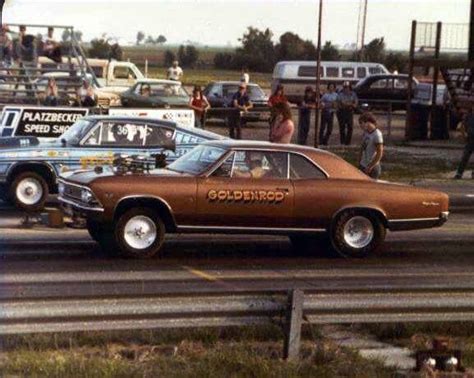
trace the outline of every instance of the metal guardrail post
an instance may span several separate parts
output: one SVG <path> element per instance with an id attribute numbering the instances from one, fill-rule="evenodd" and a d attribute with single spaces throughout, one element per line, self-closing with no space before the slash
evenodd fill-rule
<path id="1" fill-rule="evenodd" d="M 299 289 L 294 289 L 288 292 L 288 304 L 286 316 L 284 347 L 284 358 L 287 360 L 297 360 L 299 356 L 303 312 L 304 292 Z"/>

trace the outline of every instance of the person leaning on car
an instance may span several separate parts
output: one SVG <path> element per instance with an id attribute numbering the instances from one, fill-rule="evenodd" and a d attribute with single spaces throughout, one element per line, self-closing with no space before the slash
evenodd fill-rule
<path id="1" fill-rule="evenodd" d="M 232 106 L 239 109 L 244 112 L 248 112 L 248 110 L 252 109 L 253 105 L 250 100 L 249 96 L 247 92 L 247 85 L 242 82 L 239 84 L 239 88 L 237 92 L 233 95 L 232 100 Z"/>
<path id="2" fill-rule="evenodd" d="M 383 136 L 377 125 L 377 121 L 374 115 L 369 112 L 365 112 L 359 118 L 359 125 L 363 131 L 363 134 L 361 148 L 359 156 L 359 169 L 372 178 L 377 179 L 380 177 L 381 171 L 381 167 L 380 163 L 383 155 Z"/>

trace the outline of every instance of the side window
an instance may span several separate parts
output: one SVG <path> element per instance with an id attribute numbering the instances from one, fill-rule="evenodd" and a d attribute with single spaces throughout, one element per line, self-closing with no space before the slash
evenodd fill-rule
<path id="1" fill-rule="evenodd" d="M 101 146 L 120 146 L 139 147 L 143 146 L 147 130 L 145 125 L 138 125 L 130 123 L 104 122 L 101 129 Z"/>
<path id="2" fill-rule="evenodd" d="M 136 76 L 133 71 L 130 70 L 129 67 L 117 66 L 118 67 L 114 67 L 113 74 L 114 78 L 119 79 L 129 79 L 129 77 L 136 79 Z"/>
<path id="3" fill-rule="evenodd" d="M 366 68 L 364 67 L 358 67 L 357 70 L 357 78 L 365 78 L 366 76 Z"/>
<path id="4" fill-rule="evenodd" d="M 354 68 L 348 67 L 346 68 L 342 68 L 342 77 L 347 78 L 353 78 L 354 76 Z"/>
<path id="5" fill-rule="evenodd" d="M 215 84 L 211 87 L 210 94 L 213 95 L 222 96 L 222 85 L 216 84 Z"/>
<path id="6" fill-rule="evenodd" d="M 83 145 L 88 146 L 95 146 L 100 145 L 100 137 L 101 133 L 102 123 L 101 123 L 96 126 L 95 126 L 93 130 L 86 139 L 83 143 Z"/>
<path id="7" fill-rule="evenodd" d="M 397 89 L 407 89 L 408 87 L 408 80 L 401 78 L 403 79 L 394 79 L 394 87 Z"/>
<path id="8" fill-rule="evenodd" d="M 372 75 L 378 74 L 382 73 L 382 72 L 381 68 L 377 67 L 369 67 L 369 74 Z"/>
<path id="9" fill-rule="evenodd" d="M 290 178 L 295 180 L 296 179 L 325 179 L 326 177 L 324 173 L 306 158 L 300 155 L 290 154 Z"/>
<path id="10" fill-rule="evenodd" d="M 335 77 L 335 78 L 339 77 L 339 68 L 337 67 L 326 67 L 326 77 Z"/>
<path id="11" fill-rule="evenodd" d="M 271 152 L 254 150 L 250 151 L 237 151 L 234 162 L 234 168 L 232 172 L 232 177 L 258 179 L 264 178 L 277 179 L 287 179 L 288 157 L 287 153 L 281 152 Z"/>
<path id="12" fill-rule="evenodd" d="M 381 80 L 377 80 L 370 85 L 370 88 L 384 89 L 388 87 L 388 80 L 386 79 L 379 79 Z"/>
<path id="13" fill-rule="evenodd" d="M 225 177 L 230 178 L 232 174 L 232 169 L 234 161 L 234 157 L 235 153 L 231 153 L 223 162 L 212 174 L 213 177 Z"/>
<path id="14" fill-rule="evenodd" d="M 152 126 L 139 126 L 140 128 L 146 127 L 146 138 L 145 145 L 150 147 L 155 146 L 162 146 L 167 145 L 172 143 L 173 137 L 173 130 L 162 127 Z"/>

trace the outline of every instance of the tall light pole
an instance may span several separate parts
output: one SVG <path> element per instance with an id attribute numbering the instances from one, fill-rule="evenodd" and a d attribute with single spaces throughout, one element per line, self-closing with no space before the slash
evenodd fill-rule
<path id="1" fill-rule="evenodd" d="M 469 41 L 468 60 L 473 62 L 474 58 L 474 0 L 471 0 L 470 18 L 469 35 Z"/>
<path id="2" fill-rule="evenodd" d="M 320 109 L 320 83 L 321 61 L 321 38 L 322 24 L 322 20 L 323 0 L 319 0 L 319 19 L 318 26 L 317 49 L 316 74 L 316 98 L 315 121 L 314 147 L 318 147 L 319 143 L 318 137 L 319 133 Z"/>
<path id="3" fill-rule="evenodd" d="M 6 0 L 0 0 L 0 27 L 3 27 L 3 18 L 2 20 L 3 12 L 3 8 L 5 1 Z"/>

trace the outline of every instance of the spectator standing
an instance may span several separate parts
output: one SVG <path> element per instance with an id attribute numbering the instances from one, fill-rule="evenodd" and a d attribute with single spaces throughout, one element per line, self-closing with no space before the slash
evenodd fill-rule
<path id="1" fill-rule="evenodd" d="M 179 63 L 176 59 L 174 62 L 173 60 L 172 66 L 168 68 L 167 75 L 167 79 L 169 80 L 180 81 L 183 75 L 183 71 L 181 67 L 180 68 Z"/>
<path id="2" fill-rule="evenodd" d="M 8 33 L 8 28 L 4 25 L 0 30 L 0 62 L 3 67 L 9 67 L 12 63 L 12 53 L 13 55 L 12 46 L 12 42 Z"/>
<path id="3" fill-rule="evenodd" d="M 276 117 L 275 106 L 280 103 L 288 103 L 288 101 L 284 93 L 284 89 L 283 85 L 277 85 L 276 89 L 275 90 L 269 98 L 267 105 L 268 105 L 270 109 L 269 130 L 269 132 L 270 136 L 272 132 L 272 128 Z"/>
<path id="4" fill-rule="evenodd" d="M 366 112 L 359 117 L 359 124 L 363 132 L 361 148 L 359 158 L 359 169 L 371 177 L 371 178 L 378 179 L 381 173 L 381 165 L 380 163 L 383 156 L 383 136 L 381 132 L 377 127 L 377 121 L 374 115 L 370 112 Z"/>
<path id="5" fill-rule="evenodd" d="M 338 109 L 337 113 L 340 133 L 340 143 L 343 145 L 350 145 L 352 137 L 353 129 L 353 118 L 354 112 L 358 105 L 358 99 L 356 94 L 352 89 L 349 81 L 344 82 L 342 91 L 338 95 Z"/>
<path id="6" fill-rule="evenodd" d="M 232 107 L 237 108 L 241 111 L 245 113 L 249 111 L 249 110 L 253 108 L 253 105 L 250 100 L 249 96 L 247 92 L 247 87 L 245 83 L 240 83 L 238 91 L 233 95 L 232 100 Z"/>
<path id="7" fill-rule="evenodd" d="M 474 105 L 472 105 L 470 110 L 465 116 L 459 128 L 462 134 L 466 141 L 462 158 L 456 172 L 455 179 L 461 179 L 463 175 L 465 169 L 474 150 Z M 471 177 L 474 178 L 474 170 Z"/>
<path id="8" fill-rule="evenodd" d="M 298 134 L 298 144 L 302 145 L 306 145 L 308 135 L 310 127 L 311 113 L 312 109 L 315 109 L 316 105 L 316 95 L 311 86 L 307 86 L 305 89 L 303 100 L 300 105 L 299 111 Z"/>
<path id="9" fill-rule="evenodd" d="M 322 112 L 321 113 L 321 124 L 319 132 L 319 145 L 327 145 L 333 130 L 334 114 L 336 112 L 338 101 L 338 95 L 335 90 L 335 86 L 333 83 L 329 83 L 327 88 L 327 92 L 322 96 L 321 101 Z"/>
<path id="10" fill-rule="evenodd" d="M 194 110 L 195 122 L 195 127 L 202 128 L 205 122 L 205 117 L 206 111 L 211 107 L 206 97 L 202 92 L 201 86 L 195 86 L 192 93 L 192 96 L 189 103 L 190 108 Z"/>
<path id="11" fill-rule="evenodd" d="M 250 81 L 250 78 L 248 68 L 244 67 L 243 67 L 241 71 L 241 77 L 240 81 L 248 85 Z"/>
<path id="12" fill-rule="evenodd" d="M 55 79 L 53 78 L 49 78 L 45 92 L 45 97 L 43 103 L 43 105 L 48 106 L 58 106 L 59 102 L 59 97 L 57 84 Z"/>
<path id="13" fill-rule="evenodd" d="M 78 90 L 76 96 L 73 106 L 94 107 L 97 105 L 97 98 L 94 89 L 90 83 L 87 79 L 83 79 L 83 84 Z"/>
<path id="14" fill-rule="evenodd" d="M 31 77 L 35 74 L 37 66 L 37 57 L 36 41 L 34 36 L 26 34 L 26 27 L 22 26 L 20 28 L 20 42 L 18 46 L 18 50 L 19 64 L 21 69 L 19 74 L 24 76 L 23 80 L 25 83 L 25 88 L 28 92 L 27 93 L 28 96 L 33 97 L 35 92 L 32 92 Z M 18 87 L 18 83 L 16 87 Z"/>
<path id="15" fill-rule="evenodd" d="M 59 43 L 55 40 L 54 35 L 54 28 L 52 27 L 48 27 L 48 31 L 47 36 L 43 44 L 43 54 L 50 59 L 57 63 L 61 63 L 62 62 L 61 53 L 61 49 Z"/>
<path id="16" fill-rule="evenodd" d="M 287 102 L 280 102 L 275 105 L 275 111 L 276 117 L 272 129 L 271 128 L 270 142 L 286 144 L 291 143 L 291 139 L 295 129 L 294 124 L 292 118 L 292 114 L 290 106 Z"/>

